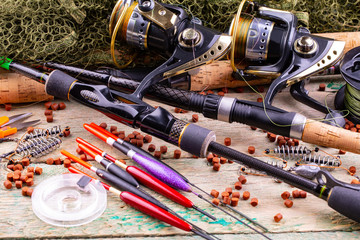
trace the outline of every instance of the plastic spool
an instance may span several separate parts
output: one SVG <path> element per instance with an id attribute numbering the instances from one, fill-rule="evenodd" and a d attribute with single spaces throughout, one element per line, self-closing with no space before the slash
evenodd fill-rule
<path id="1" fill-rule="evenodd" d="M 32 196 L 32 208 L 37 217 L 49 224 L 62 227 L 79 226 L 90 222 L 102 215 L 107 206 L 107 196 L 106 191 L 102 185 L 93 181 L 89 182 L 84 188 L 80 188 L 76 183 L 84 176 L 77 174 L 64 174 L 49 178 L 40 183 L 35 189 Z"/>
<path id="2" fill-rule="evenodd" d="M 337 93 L 334 102 L 336 110 L 349 110 L 350 114 L 346 117 L 355 124 L 360 124 L 360 112 L 357 111 L 360 107 L 360 54 L 360 47 L 356 47 L 347 52 L 344 57 L 340 65 L 340 71 L 346 83 Z"/>

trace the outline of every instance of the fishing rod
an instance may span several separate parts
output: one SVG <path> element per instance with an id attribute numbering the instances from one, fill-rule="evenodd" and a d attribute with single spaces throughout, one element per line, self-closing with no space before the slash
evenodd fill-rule
<path id="1" fill-rule="evenodd" d="M 152 159 L 167 167 L 174 172 L 173 174 L 181 178 L 187 183 L 192 186 L 196 187 L 198 189 L 211 197 L 210 195 L 200 188 L 193 184 L 184 176 L 159 159 L 154 158 L 153 156 L 140 148 L 130 144 L 129 148 L 142 155 L 145 157 Z M 113 162 L 119 166 L 124 166 L 124 164 L 105 152 L 91 144 L 80 138 L 77 138 L 76 141 L 80 144 L 84 145 L 91 149 L 95 153 L 104 157 Z M 191 191 L 196 196 L 212 205 L 214 207 L 222 211 L 228 215 L 232 217 L 246 226 L 259 233 L 258 231 L 247 224 L 240 219 L 228 212 L 224 210 L 210 201 L 204 198 L 199 193 L 195 193 L 192 189 Z M 267 232 L 269 230 L 259 223 L 253 220 L 249 217 L 245 215 L 229 205 L 221 201 L 222 204 L 240 215 L 245 218 L 250 222 L 260 227 Z M 111 137 L 117 141 L 122 140 L 120 139 L 118 140 L 115 135 L 112 134 L 104 129 L 104 133 L 107 133 L 109 137 Z M 155 177 L 160 178 L 159 173 L 155 172 L 156 173 Z M 187 188 L 191 188 L 190 186 Z M 146 174 L 148 173 L 143 172 Z M 151 175 L 148 176 L 152 177 Z"/>
<path id="2" fill-rule="evenodd" d="M 163 209 L 140 197 L 130 192 L 125 191 L 121 191 L 107 184 L 102 182 L 95 178 L 91 176 L 72 166 L 67 169 L 72 173 L 80 174 L 93 181 L 98 182 L 108 191 L 120 197 L 122 201 L 136 209 L 148 215 L 173 226 L 185 231 L 191 231 L 205 239 L 212 240 L 218 238 L 208 233 L 204 230 L 189 222 L 179 216 L 163 210 Z M 88 181 L 86 179 L 82 181 Z"/>
<path id="3" fill-rule="evenodd" d="M 319 171 L 318 176 L 320 176 L 317 183 L 311 181 L 307 179 L 288 172 L 249 156 L 215 142 L 216 137 L 214 132 L 205 128 L 177 119 L 164 109 L 160 107 L 155 108 L 143 102 L 135 95 L 130 95 L 119 92 L 116 96 L 106 86 L 98 85 L 96 86 L 79 82 L 74 78 L 58 70 L 53 71 L 48 75 L 20 64 L 7 61 L 7 67 L 12 70 L 17 70 L 24 73 L 36 80 L 45 84 L 46 92 L 49 94 L 62 99 L 67 99 L 75 101 L 97 110 L 103 113 L 109 117 L 128 126 L 135 128 L 139 128 L 144 132 L 148 133 L 166 141 L 179 147 L 183 150 L 200 157 L 205 157 L 208 151 L 215 153 L 246 165 L 257 170 L 262 171 L 291 185 L 311 193 L 320 198 L 327 200 L 329 206 L 340 213 L 356 221 L 360 221 L 360 202 L 354 200 L 360 197 L 360 188 L 339 181 L 335 179 L 329 174 L 323 171 Z M 338 130 L 334 127 L 334 132 L 327 132 L 324 134 L 321 129 L 310 129 L 313 127 L 318 128 L 317 122 L 310 122 L 310 127 L 304 127 L 304 136 L 309 131 L 311 136 L 320 139 L 324 137 L 339 142 L 337 134 Z M 349 141 L 345 138 L 340 141 L 350 144 L 354 144 L 355 137 Z M 321 179 L 322 175 L 326 177 L 326 182 Z M 330 141 L 323 139 L 320 143 Z M 360 143 L 355 141 L 355 145 Z"/>
<path id="4" fill-rule="evenodd" d="M 328 124 L 307 119 L 304 115 L 294 112 L 290 112 L 271 106 L 267 106 L 265 111 L 262 103 L 253 102 L 215 95 L 202 95 L 195 92 L 179 89 L 175 89 L 167 87 L 161 84 L 155 84 L 150 86 L 146 96 L 167 104 L 184 109 L 201 113 L 206 117 L 231 123 L 236 122 L 241 123 L 260 128 L 279 135 L 298 139 L 309 143 L 341 149 L 352 152 L 360 153 L 360 146 L 358 142 L 359 133 L 352 133 L 343 129 L 332 127 Z M 106 85 L 111 89 L 122 92 L 132 92 L 141 84 L 129 79 L 119 78 L 104 74 L 60 64 L 51 64 L 54 68 L 68 72 L 82 80 L 89 81 L 93 83 Z M 342 117 L 334 119 L 341 125 L 346 124 Z M 332 112 L 328 116 L 332 118 L 339 115 Z M 316 132 L 311 133 L 308 129 L 316 129 Z M 318 132 L 321 132 L 320 136 L 316 137 Z M 336 132 L 336 137 L 330 133 Z M 348 141 L 352 141 L 352 144 L 348 144 Z M 304 91 L 299 90 L 299 94 Z M 328 108 L 322 108 L 328 111 Z"/>
<path id="5" fill-rule="evenodd" d="M 158 193 L 185 207 L 188 208 L 192 208 L 213 220 L 216 220 L 216 218 L 205 211 L 201 209 L 192 202 L 187 198 L 172 188 L 138 168 L 134 166 L 128 166 L 125 164 L 121 164 L 121 167 L 132 176 L 134 177 L 144 185 L 148 187 Z M 101 162 L 106 162 L 106 160 L 101 156 L 94 152 L 89 148 L 85 145 L 79 144 L 79 148 L 80 148 L 85 152 L 95 159 L 96 161 Z"/>

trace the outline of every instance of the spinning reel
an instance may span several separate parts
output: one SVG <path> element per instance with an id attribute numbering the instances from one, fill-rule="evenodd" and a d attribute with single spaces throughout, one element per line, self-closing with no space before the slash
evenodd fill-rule
<path id="1" fill-rule="evenodd" d="M 259 78 L 265 78 L 274 79 L 265 97 L 264 102 L 269 107 L 278 91 L 286 87 L 294 85 L 292 92 L 296 99 L 308 105 L 322 105 L 307 95 L 304 85 L 301 81 L 314 74 L 334 65 L 341 59 L 345 44 L 344 42 L 312 35 L 306 28 L 297 28 L 297 19 L 295 15 L 289 12 L 269 8 L 250 1 L 242 1 L 229 29 L 229 34 L 220 33 L 202 26 L 197 19 L 191 19 L 182 8 L 157 2 L 152 0 L 139 1 L 127 0 L 119 0 L 116 5 L 111 16 L 110 25 L 110 33 L 112 37 L 112 52 L 114 52 L 115 40 L 119 40 L 135 47 L 145 50 L 154 50 L 166 57 L 167 61 L 146 76 L 134 94 L 141 98 L 146 90 L 150 85 L 167 78 L 186 72 L 203 65 L 208 64 L 226 55 L 230 58 L 232 68 L 239 79 L 249 80 Z M 317 107 L 318 110 L 328 113 L 329 109 L 324 107 Z"/>

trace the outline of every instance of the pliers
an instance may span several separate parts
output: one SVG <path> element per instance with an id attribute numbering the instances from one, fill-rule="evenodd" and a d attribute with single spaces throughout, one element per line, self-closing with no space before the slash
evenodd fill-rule
<path id="1" fill-rule="evenodd" d="M 5 116 L 0 117 L 0 139 L 4 138 L 5 137 L 14 134 L 19 130 L 38 124 L 41 120 L 36 120 L 14 124 L 15 122 L 22 121 L 26 118 L 30 117 L 33 113 L 23 113 L 25 114 L 20 114 L 9 117 Z"/>

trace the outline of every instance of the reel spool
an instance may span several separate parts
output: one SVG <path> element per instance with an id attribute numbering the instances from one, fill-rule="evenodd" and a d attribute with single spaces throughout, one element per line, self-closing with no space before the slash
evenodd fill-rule
<path id="1" fill-rule="evenodd" d="M 343 87 L 340 88 L 336 95 L 334 102 L 336 110 L 348 110 L 350 114 L 346 116 L 349 120 L 356 124 L 360 124 L 360 47 L 356 47 L 346 53 L 340 65 L 340 71 L 346 83 Z"/>

